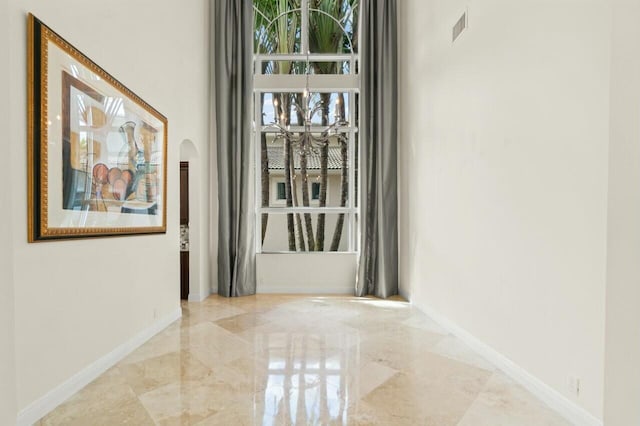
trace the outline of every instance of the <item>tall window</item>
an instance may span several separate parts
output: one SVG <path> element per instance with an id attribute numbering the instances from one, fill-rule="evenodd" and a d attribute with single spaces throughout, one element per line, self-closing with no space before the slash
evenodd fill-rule
<path id="1" fill-rule="evenodd" d="M 358 0 L 254 0 L 255 68 L 255 123 L 257 146 L 256 196 L 258 209 L 257 238 L 259 252 L 357 251 L 357 212 L 358 96 L 360 84 L 358 72 Z"/>

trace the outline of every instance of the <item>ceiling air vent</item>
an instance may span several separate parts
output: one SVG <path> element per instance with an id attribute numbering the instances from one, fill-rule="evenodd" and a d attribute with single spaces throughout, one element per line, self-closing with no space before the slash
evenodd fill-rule
<path id="1" fill-rule="evenodd" d="M 452 42 L 455 42 L 456 40 L 460 35 L 467 27 L 467 14 L 465 11 L 463 14 L 456 23 L 453 28 L 452 35 Z"/>

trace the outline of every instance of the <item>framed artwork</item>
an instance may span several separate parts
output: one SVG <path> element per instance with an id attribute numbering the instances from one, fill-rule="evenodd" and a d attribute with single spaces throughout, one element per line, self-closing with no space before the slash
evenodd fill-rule
<path id="1" fill-rule="evenodd" d="M 28 20 L 28 242 L 64 239 L 166 232 L 167 119 L 30 13 Z"/>

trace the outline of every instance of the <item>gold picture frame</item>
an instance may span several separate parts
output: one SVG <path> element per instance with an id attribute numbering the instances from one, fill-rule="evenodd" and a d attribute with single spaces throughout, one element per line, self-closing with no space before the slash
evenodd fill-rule
<path id="1" fill-rule="evenodd" d="M 30 242 L 76 238 L 162 233 L 166 233 L 167 157 L 167 121 L 165 117 L 30 13 L 28 19 L 28 238 Z"/>

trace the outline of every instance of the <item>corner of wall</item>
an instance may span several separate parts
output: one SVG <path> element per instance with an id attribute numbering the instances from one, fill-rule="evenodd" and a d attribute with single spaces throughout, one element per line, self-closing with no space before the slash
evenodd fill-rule
<path id="1" fill-rule="evenodd" d="M 640 194 L 638 190 L 640 183 L 640 30 L 637 23 L 640 18 L 640 2 L 627 0 L 614 0 L 613 5 L 613 27 L 611 63 L 611 83 L 608 202 L 606 310 L 605 358 L 604 369 L 604 422 L 608 426 L 640 425 L 640 286 L 640 262 Z"/>
<path id="2" fill-rule="evenodd" d="M 0 425 L 10 425 L 15 423 L 17 413 L 15 354 L 15 310 L 13 264 L 12 229 L 13 225 L 10 197 L 10 192 L 5 189 L 0 194 L 0 269 Z M 9 52 L 10 39 L 8 13 L 8 0 L 0 0 L 0 65 L 0 120 L 0 129 L 4 129 L 5 136 L 10 132 L 9 108 L 10 104 L 9 95 Z M 10 170 L 11 137 L 2 137 L 0 141 L 3 154 L 0 158 L 0 182 L 13 182 Z M 11 189 L 11 184 L 6 187 Z"/>

